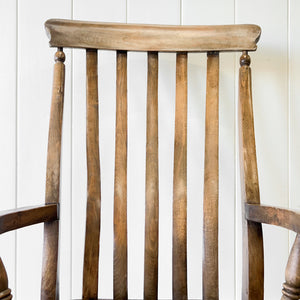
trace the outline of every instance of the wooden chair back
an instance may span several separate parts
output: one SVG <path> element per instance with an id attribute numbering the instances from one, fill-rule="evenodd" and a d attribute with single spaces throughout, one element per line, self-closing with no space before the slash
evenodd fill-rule
<path id="1" fill-rule="evenodd" d="M 237 51 L 242 52 L 239 84 L 240 92 L 239 118 L 240 122 L 241 161 L 243 196 L 243 201 L 251 203 L 259 203 L 259 198 L 252 108 L 250 62 L 248 51 L 255 51 L 257 42 L 260 36 L 260 28 L 255 25 L 201 26 L 172 26 L 101 23 L 60 20 L 48 20 L 45 25 L 50 39 L 50 46 L 58 48 L 55 57 L 53 92 L 50 122 L 47 169 L 46 203 L 59 203 L 61 130 L 62 126 L 65 70 L 64 64 L 65 56 L 63 48 L 86 48 L 86 106 L 87 193 L 86 229 L 83 274 L 82 299 L 98 299 L 98 272 L 100 225 L 101 191 L 99 148 L 97 49 L 113 50 L 117 52 L 116 89 L 116 123 L 114 197 L 114 236 L 113 291 L 114 299 L 128 299 L 127 274 L 127 51 L 148 51 L 147 108 L 146 180 L 146 190 L 144 284 L 144 299 L 157 299 L 158 293 L 159 178 L 158 149 L 158 52 L 176 52 L 176 98 L 173 188 L 173 265 L 172 269 L 173 287 L 173 299 L 180 300 L 187 299 L 187 109 L 187 52 L 207 52 L 207 75 L 205 141 L 205 162 L 203 212 L 203 299 L 219 299 L 218 280 L 218 239 L 219 121 L 219 52 Z M 252 299 L 262 299 L 263 291 L 263 262 L 261 224 L 245 221 L 244 228 L 246 233 L 244 242 L 249 250 L 245 251 L 244 284 L 245 293 L 255 293 Z M 57 269 L 59 221 L 45 224 L 42 287 L 42 299 L 54 299 L 58 291 Z"/>

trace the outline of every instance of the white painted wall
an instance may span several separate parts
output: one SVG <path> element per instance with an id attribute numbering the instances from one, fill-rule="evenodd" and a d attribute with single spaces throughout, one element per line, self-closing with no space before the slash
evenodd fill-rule
<path id="1" fill-rule="evenodd" d="M 300 209 L 300 143 L 299 102 L 300 60 L 299 55 L 300 1 L 262 0 L 213 0 L 209 1 L 183 0 L 115 0 L 13 1 L 0 0 L 0 34 L 1 38 L 0 89 L 1 93 L 0 108 L 0 179 L 1 209 L 41 204 L 44 200 L 47 139 L 54 49 L 49 48 L 43 25 L 48 18 L 69 18 L 100 21 L 172 24 L 219 24 L 254 23 L 262 26 L 262 35 L 257 52 L 252 54 L 255 124 L 261 196 L 262 203 Z M 66 50 L 66 85 L 62 158 L 60 287 L 62 300 L 81 297 L 86 188 L 85 137 L 85 54 L 83 50 L 74 51 Z M 239 54 L 221 54 L 220 101 L 220 299 L 240 299 L 241 283 L 241 213 L 237 148 L 237 77 Z M 129 53 L 128 63 L 129 163 L 128 169 L 129 293 L 130 298 L 142 298 L 143 294 L 144 185 L 146 92 L 146 53 Z M 188 215 L 191 219 L 188 224 L 188 274 L 190 298 L 201 298 L 202 215 L 205 90 L 206 59 L 204 54 L 190 54 L 188 69 L 189 83 L 188 126 Z M 159 70 L 160 222 L 159 294 L 161 298 L 171 298 L 171 225 L 172 187 L 175 81 L 175 54 L 160 54 Z M 113 203 L 114 129 L 115 89 L 115 53 L 106 51 L 99 54 L 99 75 L 101 164 L 102 180 L 102 222 L 100 260 L 100 297 L 112 297 Z M 0 238 L 1 255 L 7 267 L 10 285 L 16 300 L 39 299 L 42 252 L 42 225 L 36 226 L 5 234 Z M 287 257 L 294 235 L 282 229 L 265 226 L 265 299 L 279 299 Z"/>

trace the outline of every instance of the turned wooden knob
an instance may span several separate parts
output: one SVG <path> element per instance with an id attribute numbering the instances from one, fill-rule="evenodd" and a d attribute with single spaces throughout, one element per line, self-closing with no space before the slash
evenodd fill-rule
<path id="1" fill-rule="evenodd" d="M 251 60 L 250 56 L 249 56 L 247 51 L 244 51 L 240 58 L 240 65 L 243 66 L 245 66 L 243 65 L 249 66 L 251 62 Z"/>
<path id="2" fill-rule="evenodd" d="M 62 62 L 62 64 L 65 60 L 65 53 L 64 53 L 62 48 L 59 48 L 55 54 L 54 58 L 55 62 Z"/>

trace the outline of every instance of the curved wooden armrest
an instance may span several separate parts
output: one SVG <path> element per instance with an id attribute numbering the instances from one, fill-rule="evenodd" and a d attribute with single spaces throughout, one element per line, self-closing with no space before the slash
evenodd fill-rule
<path id="1" fill-rule="evenodd" d="M 0 212 L 0 234 L 13 230 L 21 228 L 39 223 L 46 222 L 54 221 L 59 219 L 59 215 L 58 204 L 46 204 L 44 205 L 36 206 L 20 208 Z"/>
<path id="2" fill-rule="evenodd" d="M 293 210 L 275 207 L 256 204 L 245 204 L 245 216 L 247 220 L 256 222 L 261 223 L 269 224 L 278 226 L 300 233 L 300 212 Z"/>

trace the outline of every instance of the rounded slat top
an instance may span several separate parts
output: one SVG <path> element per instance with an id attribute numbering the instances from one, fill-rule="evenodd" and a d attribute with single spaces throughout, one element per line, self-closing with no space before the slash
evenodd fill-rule
<path id="1" fill-rule="evenodd" d="M 254 25 L 218 25 L 214 26 L 210 25 L 201 26 L 187 25 L 143 25 L 137 24 L 105 23 L 81 21 L 57 19 L 50 19 L 44 24 L 52 47 L 87 48 L 111 50 L 146 51 L 175 52 L 185 51 L 192 52 L 223 51 L 255 51 L 257 47 L 256 43 L 258 42 L 261 32 L 260 26 Z"/>

